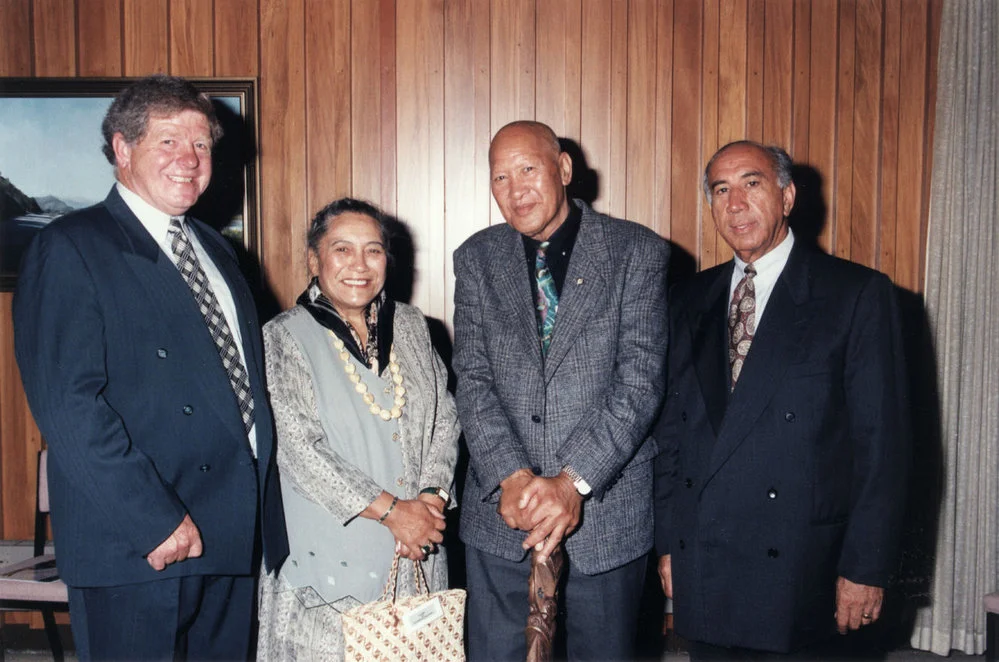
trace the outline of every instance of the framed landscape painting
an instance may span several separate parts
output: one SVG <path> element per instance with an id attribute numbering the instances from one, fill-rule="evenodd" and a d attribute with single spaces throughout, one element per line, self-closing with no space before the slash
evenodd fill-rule
<path id="1" fill-rule="evenodd" d="M 135 78 L 0 78 L 0 290 L 14 290 L 21 255 L 35 234 L 53 220 L 68 212 L 98 203 L 104 199 L 114 183 L 113 167 L 102 154 L 101 121 L 115 96 Z M 213 149 L 213 179 L 191 214 L 219 229 L 242 252 L 257 255 L 259 238 L 256 153 L 256 84 L 254 79 L 194 78 L 189 80 L 212 98 L 225 135 Z"/>

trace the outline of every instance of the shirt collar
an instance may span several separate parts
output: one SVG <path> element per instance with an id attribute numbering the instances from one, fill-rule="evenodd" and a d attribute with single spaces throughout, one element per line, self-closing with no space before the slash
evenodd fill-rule
<path id="1" fill-rule="evenodd" d="M 788 227 L 788 234 L 780 244 L 758 259 L 753 264 L 758 276 L 775 269 L 779 275 L 786 263 L 794 244 L 794 235 L 792 230 Z M 746 263 L 737 256 L 734 256 L 736 274 L 741 278 L 744 274 Z"/>
<path id="2" fill-rule="evenodd" d="M 145 201 L 141 196 L 127 188 L 124 184 L 119 181 L 116 184 L 117 190 L 123 200 L 144 227 L 161 246 L 168 243 L 168 234 L 171 216 L 157 209 Z"/>

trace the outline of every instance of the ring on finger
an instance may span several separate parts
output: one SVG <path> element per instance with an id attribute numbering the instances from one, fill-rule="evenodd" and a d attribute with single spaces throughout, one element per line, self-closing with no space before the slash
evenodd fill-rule
<path id="1" fill-rule="evenodd" d="M 431 546 L 429 544 L 421 546 L 421 550 L 425 553 L 423 554 L 428 555 L 430 554 L 432 550 Z"/>
<path id="2" fill-rule="evenodd" d="M 862 619 L 865 620 L 870 620 L 872 619 L 872 615 L 868 613 L 863 613 L 862 615 Z"/>

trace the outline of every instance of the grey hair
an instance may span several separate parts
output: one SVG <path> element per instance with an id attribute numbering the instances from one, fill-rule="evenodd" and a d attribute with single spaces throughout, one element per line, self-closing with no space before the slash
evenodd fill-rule
<path id="1" fill-rule="evenodd" d="M 391 234 L 389 224 L 389 217 L 380 209 L 367 201 L 346 197 L 332 201 L 316 213 L 311 222 L 307 234 L 307 246 L 312 251 L 318 251 L 320 243 L 328 231 L 331 223 L 336 217 L 346 213 L 355 213 L 369 217 L 376 222 L 387 257 L 391 263 L 392 257 L 390 247 Z"/>
<path id="2" fill-rule="evenodd" d="M 782 191 L 792 183 L 792 171 L 793 163 L 791 158 L 784 149 L 778 146 L 769 146 L 750 140 L 741 140 L 728 143 L 715 152 L 705 167 L 702 179 L 702 187 L 708 203 L 712 203 L 712 196 L 709 179 L 709 173 L 714 163 L 724 152 L 733 147 L 744 146 L 754 147 L 767 155 L 770 159 L 776 174 L 779 187 Z"/>
<path id="3" fill-rule="evenodd" d="M 103 145 L 101 150 L 112 165 L 117 166 L 113 143 L 114 134 L 120 133 L 128 144 L 135 145 L 145 136 L 149 119 L 152 115 L 171 115 L 187 110 L 194 110 L 204 115 L 208 121 L 213 145 L 222 137 L 223 131 L 210 98 L 188 81 L 179 77 L 157 74 L 140 79 L 128 86 L 114 99 L 102 122 Z"/>

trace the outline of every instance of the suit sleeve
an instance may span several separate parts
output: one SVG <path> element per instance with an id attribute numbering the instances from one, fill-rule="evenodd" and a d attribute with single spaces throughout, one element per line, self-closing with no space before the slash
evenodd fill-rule
<path id="1" fill-rule="evenodd" d="M 286 329 L 278 324 L 271 323 L 264 327 L 265 360 L 269 394 L 277 431 L 277 460 L 283 483 L 294 485 L 298 491 L 322 506 L 345 524 L 356 517 L 382 493 L 381 486 L 363 471 L 337 454 L 331 449 L 321 424 L 310 371 L 296 341 Z"/>
<path id="2" fill-rule="evenodd" d="M 51 490 L 91 503 L 95 513 L 117 531 L 119 539 L 129 542 L 137 555 L 144 556 L 161 544 L 177 527 L 187 511 L 173 489 L 163 481 L 150 458 L 133 444 L 124 421 L 103 396 L 108 380 L 104 311 L 100 297 L 109 296 L 93 278 L 86 261 L 70 237 L 55 227 L 42 232 L 25 252 L 13 308 L 16 356 L 31 410 L 51 452 L 51 458 L 68 484 L 53 485 Z"/>
<path id="3" fill-rule="evenodd" d="M 667 273 L 670 246 L 661 238 L 644 238 L 632 244 L 620 314 L 619 332 L 615 345 L 616 356 L 611 379 L 598 406 L 593 407 L 568 436 L 559 451 L 560 461 L 573 467 L 589 484 L 598 498 L 616 478 L 645 441 L 662 402 L 665 389 L 665 363 L 668 340 Z"/>
<path id="4" fill-rule="evenodd" d="M 470 454 L 470 464 L 487 496 L 495 494 L 501 481 L 519 469 L 532 466 L 527 453 L 504 411 L 496 391 L 494 374 L 487 354 L 482 309 L 482 279 L 484 275 L 477 266 L 477 260 L 470 247 L 466 244 L 455 252 L 455 271 L 456 279 L 454 325 L 455 343 L 454 365 L 458 378 L 456 404 Z"/>
<path id="5" fill-rule="evenodd" d="M 885 586 L 896 567 L 900 532 L 904 513 L 906 484 L 910 460 L 910 436 L 903 351 L 898 308 L 890 280 L 880 274 L 868 281 L 860 295 L 853 319 L 846 357 L 845 382 L 850 438 L 853 449 L 853 479 L 851 489 L 851 507 L 838 567 L 838 574 L 854 582 L 868 585 Z"/>

